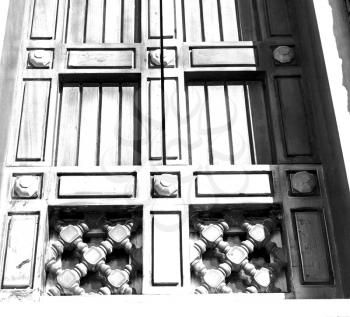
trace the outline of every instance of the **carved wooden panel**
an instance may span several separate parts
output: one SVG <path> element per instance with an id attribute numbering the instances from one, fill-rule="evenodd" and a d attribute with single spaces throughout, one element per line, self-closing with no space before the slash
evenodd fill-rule
<path id="1" fill-rule="evenodd" d="M 35 0 L 34 5 L 32 25 L 31 32 L 31 39 L 37 40 L 54 39 L 56 31 L 56 20 L 57 16 L 58 0 L 53 0 L 49 1 L 45 0 Z"/>
<path id="2" fill-rule="evenodd" d="M 164 20 L 163 27 L 163 38 L 176 38 L 176 24 L 175 26 L 176 19 L 175 0 L 163 0 L 163 22 Z M 160 0 L 148 0 L 149 4 L 149 38 L 151 39 L 160 38 Z"/>
<path id="3" fill-rule="evenodd" d="M 18 161 L 42 161 L 44 156 L 46 135 L 47 120 L 50 94 L 50 87 L 51 85 L 50 80 L 26 80 L 24 83 L 24 91 L 22 105 L 21 119 L 20 123 L 16 159 Z"/>
<path id="4" fill-rule="evenodd" d="M 38 229 L 39 215 L 35 213 L 29 213 L 27 214 L 11 214 L 8 218 L 8 224 L 7 239 L 5 249 L 5 260 L 3 266 L 2 288 L 33 288 L 33 278 L 36 262 L 36 252 Z"/>
<path id="5" fill-rule="evenodd" d="M 137 164 L 138 160 L 136 147 L 138 138 L 136 129 L 137 111 L 137 84 L 110 85 L 106 84 L 99 85 L 64 85 L 61 92 L 60 126 L 58 136 L 57 165 L 73 166 L 77 165 L 82 166 L 98 166 L 107 164 L 118 165 L 130 165 Z"/>
<path id="6" fill-rule="evenodd" d="M 296 232 L 299 245 L 300 258 L 302 270 L 302 282 L 305 284 L 329 284 L 333 282 L 333 275 L 329 253 L 328 244 L 322 212 L 316 211 L 301 210 L 299 211 L 294 211 L 294 217 L 296 228 Z"/>
<path id="7" fill-rule="evenodd" d="M 271 36 L 291 36 L 291 30 L 289 16 L 288 11 L 287 0 L 265 0 L 266 2 L 267 15 L 269 30 Z"/>
<path id="8" fill-rule="evenodd" d="M 66 42 L 71 44 L 94 43 L 130 43 L 139 42 L 140 34 L 140 0 L 69 0 L 68 18 L 66 38 Z"/>

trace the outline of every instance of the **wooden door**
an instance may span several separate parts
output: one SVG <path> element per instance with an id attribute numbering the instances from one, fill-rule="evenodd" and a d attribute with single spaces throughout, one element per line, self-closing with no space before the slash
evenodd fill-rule
<path id="1" fill-rule="evenodd" d="M 335 297 L 339 294 L 334 246 L 329 236 L 332 231 L 321 163 L 318 158 L 310 99 L 303 72 L 291 0 L 32 0 L 27 1 L 15 100 L 13 104 L 12 130 L 2 188 L 3 237 L 1 259 L 1 292 L 8 294 L 32 289 L 42 294 L 57 295 L 108 294 L 281 293 L 288 297 L 304 298 Z"/>

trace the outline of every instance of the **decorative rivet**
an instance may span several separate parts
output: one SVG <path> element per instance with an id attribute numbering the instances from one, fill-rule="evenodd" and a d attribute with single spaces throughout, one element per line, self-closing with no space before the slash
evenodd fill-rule
<path id="1" fill-rule="evenodd" d="M 160 57 L 161 59 L 161 50 L 159 49 L 157 49 L 150 52 L 150 56 L 151 64 L 155 66 L 160 66 L 161 64 Z M 173 57 L 172 55 L 168 50 L 164 49 L 163 52 L 163 65 L 166 66 L 173 64 Z"/>
<path id="2" fill-rule="evenodd" d="M 154 192 L 156 196 L 163 197 L 177 197 L 178 191 L 178 179 L 177 175 L 167 174 L 161 174 L 163 175 L 158 175 L 154 176 L 154 182 L 153 180 L 154 188 Z"/>
<path id="3" fill-rule="evenodd" d="M 288 46 L 280 46 L 273 50 L 273 56 L 276 61 L 282 64 L 290 63 L 295 57 L 295 52 L 293 48 Z"/>
<path id="4" fill-rule="evenodd" d="M 38 197 L 39 187 L 40 178 L 37 176 L 25 175 L 27 176 L 18 176 L 15 181 L 14 188 L 14 193 L 16 197 L 21 198 L 36 198 Z"/>
<path id="5" fill-rule="evenodd" d="M 50 66 L 51 60 L 51 54 L 49 51 L 45 50 L 33 50 L 29 52 L 29 63 L 32 67 L 39 68 L 47 68 Z"/>
<path id="6" fill-rule="evenodd" d="M 315 175 L 305 171 L 301 171 L 303 172 L 298 172 L 292 175 L 291 178 L 291 183 L 292 189 L 298 193 L 305 194 L 309 194 L 313 192 L 314 192 L 317 183 Z"/>

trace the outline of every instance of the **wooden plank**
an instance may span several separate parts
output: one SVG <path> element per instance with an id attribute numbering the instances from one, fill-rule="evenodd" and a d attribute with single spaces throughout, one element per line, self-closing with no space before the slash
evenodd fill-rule
<path id="1" fill-rule="evenodd" d="M 80 123 L 79 144 L 78 166 L 95 166 L 97 163 L 98 147 L 98 143 L 99 123 L 98 125 L 99 117 L 99 87 L 89 86 L 84 86 L 82 94 L 82 102 Z"/>
<path id="2" fill-rule="evenodd" d="M 88 51 L 90 50 L 70 50 L 68 58 L 68 67 L 71 68 L 134 68 L 134 50 L 107 50 L 103 51 L 95 50 Z"/>
<path id="3" fill-rule="evenodd" d="M 251 150 L 249 132 L 247 113 L 246 104 L 246 98 L 244 89 L 244 85 L 231 84 L 227 84 L 227 94 L 229 106 L 230 128 L 231 131 L 232 149 L 234 164 L 248 164 L 248 165 L 252 163 L 251 156 Z"/>
<path id="4" fill-rule="evenodd" d="M 85 17 L 87 0 L 69 0 L 69 9 L 68 24 L 67 29 L 66 42 L 72 44 L 79 44 L 84 43 L 85 39 Z"/>
<path id="5" fill-rule="evenodd" d="M 77 148 L 79 128 L 80 99 L 80 88 L 77 86 L 64 86 L 62 90 L 61 105 L 60 121 L 58 141 L 57 164 L 59 166 L 75 166 L 77 163 Z"/>
<path id="6" fill-rule="evenodd" d="M 95 44 L 102 43 L 103 36 L 104 16 L 104 0 L 87 0 L 88 2 L 87 16 L 86 27 L 86 42 Z"/>
<path id="7" fill-rule="evenodd" d="M 290 21 L 289 18 L 288 9 L 287 5 L 286 0 L 266 0 L 267 14 L 269 28 L 271 36 L 286 36 L 291 35 Z"/>
<path id="8" fill-rule="evenodd" d="M 153 286 L 174 286 L 181 285 L 182 277 L 181 258 L 182 260 L 181 251 L 181 221 L 179 213 L 173 214 L 168 213 L 162 214 L 158 213 L 153 215 L 153 259 L 152 282 Z"/>
<path id="9" fill-rule="evenodd" d="M 191 155 L 191 164 L 209 164 L 209 152 L 208 131 L 208 127 L 206 105 L 205 93 L 204 88 L 204 84 L 189 84 L 188 87 L 188 119 L 190 123 Z"/>
<path id="10" fill-rule="evenodd" d="M 112 86 L 110 87 L 102 87 L 101 125 L 100 140 L 100 151 L 99 162 L 101 166 L 113 166 L 118 165 L 119 149 L 119 121 L 120 117 L 119 113 L 120 105 L 120 87 L 116 86 Z"/>
<path id="11" fill-rule="evenodd" d="M 31 80 L 25 82 L 20 125 L 16 158 L 17 161 L 42 161 L 44 157 L 46 134 L 46 130 L 49 102 L 50 88 L 51 84 L 49 80 Z"/>
<path id="12" fill-rule="evenodd" d="M 150 39 L 155 38 L 160 38 L 160 0 L 149 0 L 149 14 L 148 18 L 149 32 L 149 37 Z"/>
<path id="13" fill-rule="evenodd" d="M 294 216 L 296 227 L 296 232 L 298 240 L 301 264 L 303 284 L 328 284 L 332 283 L 333 277 L 332 269 L 330 263 L 330 258 L 329 251 L 326 240 L 323 217 L 321 211 L 295 211 Z"/>
<path id="14" fill-rule="evenodd" d="M 279 93 L 279 100 L 281 111 L 283 126 L 283 130 L 286 147 L 286 152 L 288 156 L 311 156 L 312 152 L 309 133 L 307 124 L 307 120 L 304 103 L 301 85 L 299 77 L 280 77 L 276 79 Z"/>
<path id="15" fill-rule="evenodd" d="M 247 196 L 272 196 L 272 192 L 271 175 L 268 173 L 255 173 L 257 174 L 250 173 L 235 173 L 219 174 L 221 173 L 209 174 L 202 173 L 197 175 L 196 188 L 196 195 L 199 197 L 224 197 Z"/>
<path id="16" fill-rule="evenodd" d="M 54 39 L 55 37 L 58 0 L 49 0 L 51 1 L 43 0 L 35 0 L 34 10 L 33 17 L 31 35 L 31 39 Z"/>
<path id="17" fill-rule="evenodd" d="M 163 2 L 163 37 L 166 38 L 175 38 L 175 0 L 162 0 Z"/>
<path id="18" fill-rule="evenodd" d="M 124 18 L 123 25 L 123 43 L 134 43 L 135 41 L 135 1 L 138 1 L 136 0 L 123 0 L 124 6 L 124 10 L 123 14 Z"/>
<path id="19" fill-rule="evenodd" d="M 231 151 L 229 141 L 229 134 L 227 106 L 226 102 L 224 84 L 219 83 L 217 84 L 211 84 L 207 86 L 208 92 L 208 106 L 210 121 L 210 125 L 209 132 L 211 136 L 211 144 L 212 156 L 213 160 L 212 164 L 231 164 L 232 162 Z"/>
<path id="20" fill-rule="evenodd" d="M 149 137 L 150 151 L 150 160 L 162 160 L 162 117 L 161 94 L 161 80 L 149 80 L 149 109 L 150 113 L 149 118 L 149 129 L 150 133 Z"/>
<path id="21" fill-rule="evenodd" d="M 221 0 L 219 1 L 220 5 L 221 18 L 222 32 L 223 37 L 222 40 L 225 41 L 239 41 L 239 35 L 237 17 L 236 6 L 235 1 L 229 0 Z"/>
<path id="22" fill-rule="evenodd" d="M 254 48 L 250 47 L 237 47 L 233 48 L 194 48 L 191 50 L 192 54 L 191 65 L 193 67 L 207 67 L 244 66 L 255 66 L 257 63 L 255 56 L 255 52 Z"/>
<path id="23" fill-rule="evenodd" d="M 121 43 L 122 21 L 122 0 L 106 0 L 105 19 L 105 36 L 104 43 Z"/>
<path id="24" fill-rule="evenodd" d="M 180 159 L 180 151 L 179 120 L 180 116 L 179 112 L 178 95 L 178 87 L 176 79 L 168 79 L 164 81 L 165 116 L 165 129 L 166 147 L 166 151 L 167 159 Z"/>
<path id="25" fill-rule="evenodd" d="M 255 21 L 255 10 L 253 4 L 253 0 L 236 0 L 238 13 L 239 17 L 239 29 L 240 39 L 244 41 L 254 41 L 258 40 L 257 33 L 257 27 Z"/>
<path id="26" fill-rule="evenodd" d="M 129 198 L 135 196 L 135 175 L 125 174 L 114 175 L 109 174 L 105 175 L 75 175 L 71 176 L 65 175 L 60 176 L 59 183 L 58 198 L 95 198 L 99 197 L 112 198 L 124 197 Z"/>
<path id="27" fill-rule="evenodd" d="M 184 3 L 185 19 L 185 31 L 186 41 L 189 42 L 202 42 L 203 38 L 203 34 L 201 16 L 200 1 L 202 0 L 194 0 L 188 1 L 184 0 L 183 3 Z"/>
<path id="28" fill-rule="evenodd" d="M 38 214 L 19 214 L 17 215 L 11 215 L 9 218 L 5 258 L 3 272 L 2 288 L 6 289 L 23 288 L 33 288 L 34 269 L 35 270 L 37 240 L 39 216 Z"/>
<path id="29" fill-rule="evenodd" d="M 217 42 L 221 41 L 220 27 L 219 20 L 218 7 L 217 3 L 218 4 L 217 0 L 202 0 L 203 19 L 204 33 L 204 41 L 209 42 Z"/>
<path id="30" fill-rule="evenodd" d="M 252 125 L 251 126 L 254 142 L 255 162 L 258 164 L 273 164 L 272 153 L 272 147 L 270 137 L 269 125 L 268 121 L 267 108 L 264 94 L 264 90 L 262 82 L 253 81 L 255 82 L 248 82 L 247 85 L 248 99 L 251 116 Z"/>
<path id="31" fill-rule="evenodd" d="M 122 93 L 121 114 L 120 142 L 120 165 L 133 165 L 134 149 L 135 149 L 134 144 L 135 140 L 134 139 L 135 128 L 134 125 L 135 87 L 131 86 L 126 87 L 122 87 Z"/>

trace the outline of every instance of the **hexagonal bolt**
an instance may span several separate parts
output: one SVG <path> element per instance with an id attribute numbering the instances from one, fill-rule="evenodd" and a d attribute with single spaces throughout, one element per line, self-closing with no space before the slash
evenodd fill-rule
<path id="1" fill-rule="evenodd" d="M 303 172 L 298 172 L 292 175 L 291 178 L 291 185 L 292 189 L 298 193 L 303 194 L 310 194 L 314 192 L 316 188 L 317 182 L 315 175 L 306 171 L 301 171 Z"/>
<path id="2" fill-rule="evenodd" d="M 38 198 L 39 194 L 39 190 L 40 178 L 39 176 L 25 175 L 21 176 L 17 176 L 15 181 L 14 188 L 14 193 L 16 197 L 21 198 Z"/>
<path id="3" fill-rule="evenodd" d="M 152 50 L 149 55 L 150 55 L 150 60 L 152 65 L 156 66 L 160 66 L 161 64 L 161 50 L 159 49 L 155 49 L 157 50 Z M 173 57 L 171 53 L 165 49 L 163 51 L 163 66 L 167 66 L 173 64 Z"/>
<path id="4" fill-rule="evenodd" d="M 295 56 L 295 51 L 292 47 L 286 46 L 280 46 L 273 50 L 273 56 L 274 60 L 282 64 L 286 64 L 291 62 L 294 60 Z"/>
<path id="5" fill-rule="evenodd" d="M 161 174 L 163 175 L 158 175 L 154 176 L 153 184 L 154 194 L 159 197 L 177 197 L 178 195 L 178 179 L 177 175 L 167 174 Z"/>
<path id="6" fill-rule="evenodd" d="M 37 68 L 47 68 L 50 66 L 51 62 L 51 54 L 49 51 L 45 50 L 31 50 L 29 54 L 29 63 L 32 67 Z"/>

